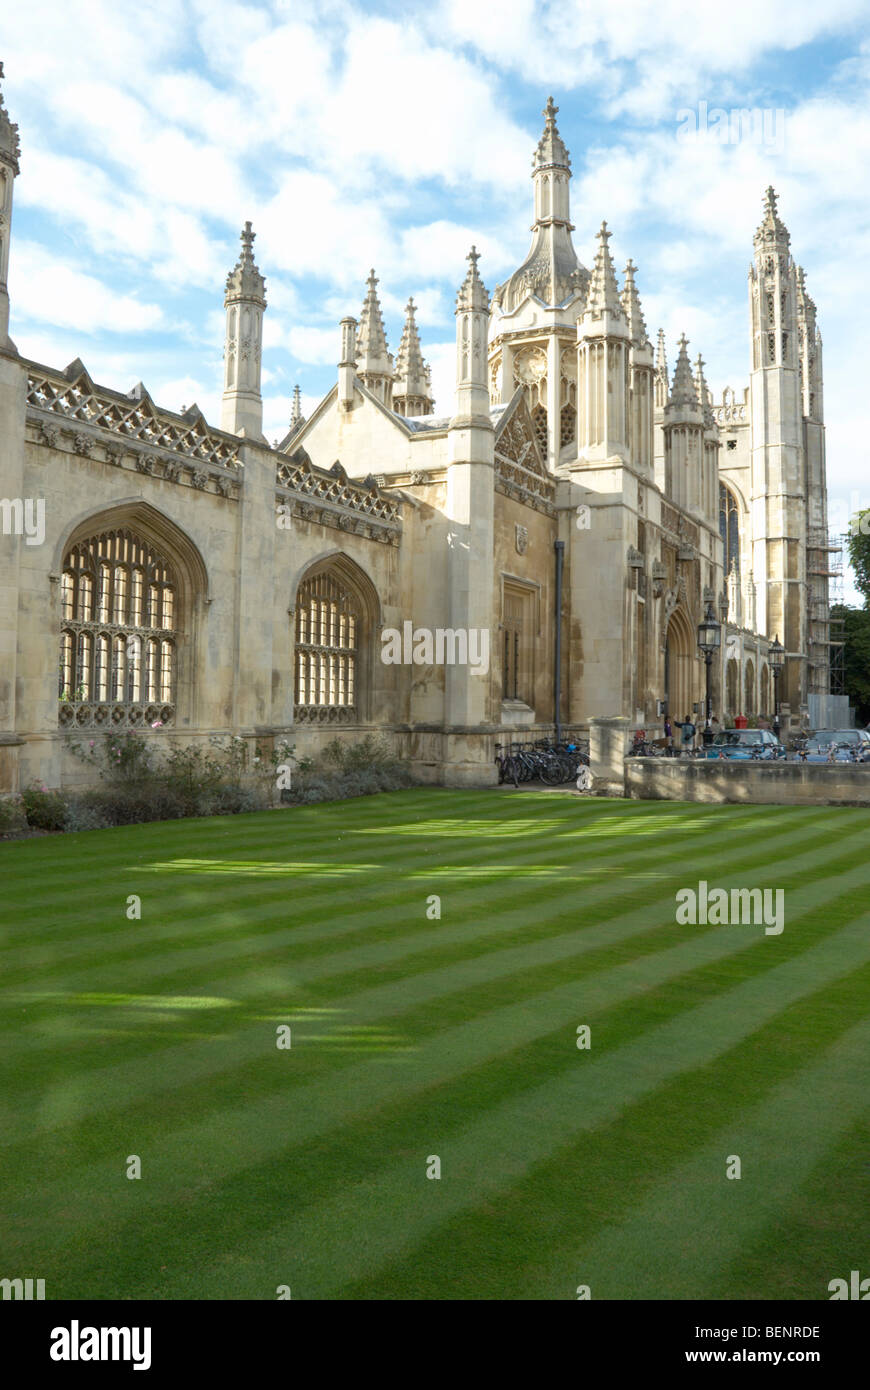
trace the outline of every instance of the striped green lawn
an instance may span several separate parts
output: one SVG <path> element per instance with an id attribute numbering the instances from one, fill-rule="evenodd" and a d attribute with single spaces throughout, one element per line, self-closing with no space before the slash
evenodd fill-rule
<path id="1" fill-rule="evenodd" d="M 429 789 L 237 818 L 175 822 L 1 845 L 0 1020 L 0 1276 L 45 1278 L 47 1298 L 271 1298 L 286 1284 L 295 1298 L 574 1298 L 581 1283 L 597 1298 L 827 1299 L 830 1279 L 870 1273 L 870 811 L 847 808 L 714 807 L 590 800 L 542 793 L 455 792 Z M 678 926 L 674 894 L 702 878 L 714 886 L 784 888 L 785 932 L 773 937 L 758 926 Z M 576 1028 L 591 1025 L 592 1049 L 577 1050 Z M 126 918 L 127 895 L 141 897 L 141 921 Z M 742 1161 L 741 1180 L 725 1179 L 730 1154 Z M 275 1046 L 280 1024 L 292 1027 L 292 1048 Z M 425 915 L 431 894 L 441 896 L 440 921 Z M 129 1155 L 141 1158 L 141 1180 L 126 1177 Z M 431 1155 L 440 1157 L 441 1180 L 425 1176 Z"/>

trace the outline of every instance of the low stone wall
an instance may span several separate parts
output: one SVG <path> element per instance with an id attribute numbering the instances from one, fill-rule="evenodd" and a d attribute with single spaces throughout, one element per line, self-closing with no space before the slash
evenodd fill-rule
<path id="1" fill-rule="evenodd" d="M 870 764 L 812 764 L 797 762 L 760 763 L 695 759 L 632 758 L 625 761 L 625 795 L 634 799 L 659 799 L 719 803 L 764 803 L 802 805 L 870 805 Z"/>

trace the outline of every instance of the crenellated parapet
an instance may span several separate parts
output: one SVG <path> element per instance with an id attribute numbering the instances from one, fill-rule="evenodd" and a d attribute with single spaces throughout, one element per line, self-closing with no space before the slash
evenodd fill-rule
<path id="1" fill-rule="evenodd" d="M 350 480 L 338 460 L 329 471 L 317 468 L 301 448 L 288 461 L 284 456 L 276 471 L 276 502 L 280 526 L 289 529 L 286 523 L 294 518 L 331 527 L 379 542 L 396 546 L 400 543 L 402 528 L 400 500 L 382 490 L 374 476 L 361 481 Z"/>
<path id="2" fill-rule="evenodd" d="M 238 438 L 213 430 L 195 405 L 181 414 L 158 408 L 141 382 L 126 394 L 95 385 L 79 359 L 60 373 L 33 362 L 27 362 L 27 417 L 31 432 L 31 442 L 202 491 L 212 492 L 232 500 L 238 497 L 243 473 Z"/>

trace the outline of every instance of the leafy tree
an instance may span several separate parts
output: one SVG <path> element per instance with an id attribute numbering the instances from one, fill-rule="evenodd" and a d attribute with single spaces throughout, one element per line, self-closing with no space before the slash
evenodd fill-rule
<path id="1" fill-rule="evenodd" d="M 844 653 L 844 689 L 856 711 L 856 718 L 859 725 L 866 725 L 870 720 L 870 608 L 853 608 L 842 605 L 834 605 L 831 610 L 831 619 L 843 619 Z M 865 582 L 870 583 L 870 570 Z M 866 558 L 870 563 L 870 547 Z"/>
<path id="2" fill-rule="evenodd" d="M 851 519 L 849 533 L 843 537 L 845 541 L 850 563 L 854 572 L 856 588 L 864 597 L 865 608 L 870 604 L 870 511 L 864 510 Z"/>

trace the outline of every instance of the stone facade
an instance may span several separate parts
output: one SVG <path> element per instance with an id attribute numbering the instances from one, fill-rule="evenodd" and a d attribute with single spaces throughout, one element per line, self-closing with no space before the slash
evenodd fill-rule
<path id="1" fill-rule="evenodd" d="M 535 220 L 530 256 L 489 298 L 473 247 L 456 305 L 456 391 L 450 415 L 436 417 L 411 300 L 396 360 L 389 354 L 373 271 L 360 318 L 341 323 L 337 383 L 306 420 L 296 395 L 289 435 L 272 449 L 262 435 L 261 350 L 267 284 L 255 262 L 250 223 L 226 285 L 225 380 L 219 429 L 194 406 L 180 414 L 159 407 L 141 383 L 125 394 L 98 386 L 78 359 L 63 370 L 22 359 L 9 337 L 6 284 L 18 135 L 0 103 L 0 663 L 0 792 L 40 779 L 56 787 L 83 776 L 69 745 L 100 730 L 141 730 L 161 742 L 235 734 L 252 745 L 287 738 L 305 755 L 330 738 L 381 732 L 429 780 L 456 785 L 491 783 L 495 745 L 523 733 L 585 728 L 593 715 L 652 725 L 662 699 L 679 718 L 703 697 L 704 673 L 695 634 L 708 603 L 728 626 L 713 674 L 714 707 L 723 719 L 743 708 L 750 663 L 756 709 L 771 707 L 766 653 L 777 630 L 792 659 L 784 695 L 798 709 L 807 685 L 790 672 L 809 670 L 808 596 L 827 602 L 826 582 L 807 579 L 808 525 L 825 510 L 820 354 L 811 304 L 783 249 L 780 271 L 767 270 L 769 196 L 753 273 L 788 279 L 782 310 L 799 326 L 782 362 L 769 362 L 759 346 L 744 430 L 753 447 L 722 466 L 720 437 L 739 423 L 712 406 L 699 357 L 693 371 L 683 339 L 671 382 L 662 337 L 655 357 L 647 333 L 631 261 L 619 290 L 603 224 L 592 271 L 579 265 L 570 239 L 569 158 L 549 102 L 533 169 Z M 757 577 L 752 608 L 730 590 L 719 515 L 721 477 L 740 499 L 740 574 Z M 804 480 L 800 517 L 784 511 L 794 498 L 772 484 L 778 467 Z M 741 663 L 737 702 L 729 701 L 725 652 Z M 556 542 L 565 547 L 561 613 L 556 615 Z M 554 707 L 557 620 L 561 631 L 560 702 Z"/>

